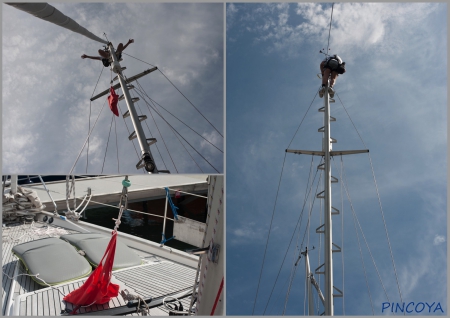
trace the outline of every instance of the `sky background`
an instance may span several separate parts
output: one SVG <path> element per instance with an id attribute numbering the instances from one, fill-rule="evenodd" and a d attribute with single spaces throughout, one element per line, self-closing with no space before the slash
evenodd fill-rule
<path id="1" fill-rule="evenodd" d="M 91 97 L 102 69 L 102 73 L 95 94 L 109 88 L 111 73 L 109 68 L 104 68 L 100 61 L 81 59 L 82 53 L 95 57 L 102 44 L 6 5 L 2 4 L 3 49 L 2 78 L 3 91 L 2 108 L 2 161 L 3 173 L 15 173 L 68 174 L 75 161 L 88 134 Z M 56 8 L 102 39 L 104 31 L 116 47 L 121 41 L 125 44 L 131 37 L 136 41 L 123 52 L 158 67 L 218 130 L 224 136 L 223 74 L 224 18 L 224 5 L 220 3 L 210 4 L 76 3 L 55 4 Z M 118 151 L 117 155 L 115 127 L 113 123 L 106 158 L 105 152 L 113 115 L 106 105 L 90 138 L 88 173 L 100 174 L 104 163 L 103 173 L 143 173 L 134 167 L 139 159 L 128 136 L 133 130 L 130 118 L 116 117 Z M 151 135 L 159 141 L 150 147 L 159 169 L 168 169 L 173 173 L 216 173 L 214 169 L 183 141 L 184 145 L 200 167 L 191 158 L 169 127 L 155 114 L 155 124 L 142 97 L 137 107 L 138 114 L 146 114 L 149 118 L 142 124 L 148 139 Z M 214 129 L 157 70 L 138 81 L 149 96 L 223 151 L 224 145 L 223 139 Z M 172 126 L 219 171 L 223 172 L 224 155 L 165 111 L 156 106 Z M 129 77 L 153 67 L 125 55 L 121 65 L 127 67 L 123 74 Z M 91 126 L 95 121 L 107 96 L 92 103 Z M 86 148 L 75 167 L 74 173 L 86 173 Z M 119 102 L 120 114 L 125 113 L 127 104 Z M 140 154 L 136 138 L 134 142 Z M 139 96 L 133 91 L 132 97 Z"/>
<path id="2" fill-rule="evenodd" d="M 330 43 L 330 54 L 337 54 L 346 62 L 347 72 L 339 77 L 335 85 L 337 102 L 331 105 L 331 115 L 338 120 L 331 124 L 331 136 L 338 140 L 332 150 L 370 149 L 370 154 L 343 156 L 346 182 L 353 206 L 391 302 L 400 302 L 370 162 L 371 158 L 387 226 L 404 302 L 435 302 L 431 314 L 439 301 L 447 314 L 447 220 L 446 216 L 447 170 L 447 5 L 440 3 L 412 4 L 340 4 L 334 6 Z M 226 155 L 227 189 L 227 315 L 251 315 L 253 308 L 264 251 L 286 149 L 321 150 L 321 133 L 316 132 L 323 124 L 323 114 L 317 111 L 324 103 L 316 94 L 321 82 L 317 76 L 323 55 L 318 52 L 327 46 L 331 4 L 240 4 L 227 4 L 226 47 L 227 150 Z M 311 165 L 311 156 L 287 154 L 258 297 L 254 315 L 282 315 L 284 307 L 291 268 L 297 257 L 306 227 L 308 210 L 312 200 L 308 199 L 299 235 L 295 234 L 270 302 L 269 296 L 301 212 Z M 345 315 L 372 315 L 372 310 L 365 280 L 351 208 L 345 190 L 343 210 L 340 202 L 342 181 L 333 186 L 333 205 L 341 211 L 340 216 L 333 216 L 333 242 L 344 248 L 344 253 L 334 253 L 334 285 L 344 291 Z M 359 237 L 375 315 L 381 315 L 382 303 L 387 301 L 360 231 Z M 301 258 L 294 278 L 285 315 L 304 314 L 304 260 Z M 312 212 L 310 236 L 306 235 L 303 247 L 317 248 L 310 253 L 312 271 L 323 262 L 323 250 L 319 252 L 319 236 L 314 230 L 321 225 L 319 200 L 315 200 Z M 340 180 L 340 157 L 335 157 L 331 173 Z M 344 314 L 343 299 L 335 298 L 335 314 Z M 313 177 L 320 158 L 314 156 Z M 319 174 L 312 187 L 315 194 Z M 306 113 L 305 120 L 296 134 L 297 129 Z M 346 269 L 342 275 L 342 258 Z M 322 191 L 322 180 L 318 192 Z"/>

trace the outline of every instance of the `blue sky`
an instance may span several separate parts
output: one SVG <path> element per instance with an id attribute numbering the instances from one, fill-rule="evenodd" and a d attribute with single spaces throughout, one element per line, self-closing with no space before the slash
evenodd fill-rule
<path id="1" fill-rule="evenodd" d="M 81 59 L 81 54 L 96 55 L 102 44 L 37 18 L 3 3 L 2 7 L 3 45 L 2 82 L 3 89 L 2 108 L 2 160 L 4 173 L 26 173 L 59 174 L 69 172 L 88 134 L 90 100 L 103 66 L 99 61 Z M 55 3 L 55 7 L 98 36 L 103 37 L 103 31 L 114 45 L 134 37 L 135 42 L 128 47 L 125 52 L 144 61 L 157 66 L 223 135 L 224 131 L 223 61 L 224 7 L 222 3 L 206 4 L 82 3 Z M 148 95 L 222 150 L 224 146 L 223 138 L 208 123 L 158 71 L 138 80 Z M 140 98 L 138 114 L 146 114 L 152 136 L 158 138 L 157 146 L 162 155 L 162 160 L 154 144 L 151 149 L 159 169 L 168 169 L 173 173 L 177 173 L 158 131 L 159 128 L 179 173 L 202 173 L 166 124 L 156 115 L 157 130 L 147 107 Z M 118 172 L 117 155 L 120 163 L 120 173 L 140 173 L 135 167 L 138 159 L 121 115 L 116 121 L 119 155 L 116 148 L 114 124 L 112 130 L 103 172 L 109 174 Z M 107 105 L 91 137 L 90 144 L 88 173 L 101 173 L 112 117 Z M 159 109 L 164 116 L 218 171 L 223 172 L 224 155 L 163 110 Z M 152 67 L 124 55 L 125 76 L 132 76 Z M 108 89 L 111 76 L 109 68 L 104 68 L 95 93 Z M 205 173 L 216 173 L 214 169 L 188 146 L 183 142 Z M 92 103 L 91 122 L 95 121 L 106 97 Z M 86 151 L 84 151 L 75 169 L 75 173 L 86 173 Z M 124 114 L 126 106 L 124 101 L 118 104 Z M 132 132 L 131 120 L 127 117 L 126 122 Z M 143 123 L 145 133 L 150 137 L 149 130 Z"/>
<path id="2" fill-rule="evenodd" d="M 446 216 L 447 170 L 447 5 L 442 3 L 381 3 L 363 4 L 341 3 L 334 6 L 330 43 L 331 53 L 340 55 L 347 65 L 347 72 L 338 78 L 335 88 L 352 121 L 337 97 L 331 115 L 338 119 L 332 125 L 331 136 L 337 140 L 333 150 L 365 149 L 358 132 L 369 149 L 389 235 L 404 302 L 439 302 L 447 314 L 447 220 Z M 277 4 L 227 4 L 226 49 L 227 148 L 226 157 L 227 189 L 227 315 L 252 315 L 259 274 L 286 148 L 320 150 L 321 134 L 316 130 L 323 125 L 323 115 L 316 110 L 324 103 L 316 94 L 320 84 L 317 74 L 323 56 L 318 51 L 327 46 L 331 4 Z M 287 154 L 255 313 L 262 315 L 303 205 L 311 161 L 311 156 Z M 343 156 L 345 173 L 352 204 L 370 248 L 391 302 L 400 302 L 368 154 Z M 335 285 L 345 292 L 345 315 L 371 315 L 372 311 L 363 271 L 351 209 L 344 190 L 343 229 L 340 216 L 333 216 L 333 241 L 344 248 L 345 271 L 343 288 L 342 253 L 334 253 Z M 288 278 L 306 227 L 306 215 L 302 222 L 299 240 L 296 234 L 265 315 L 281 315 L 285 302 Z M 363 239 L 359 233 L 375 315 L 381 315 L 382 302 L 387 301 Z M 296 272 L 285 313 L 289 315 L 303 314 L 304 262 L 302 258 Z M 319 203 L 317 199 L 312 212 L 309 244 L 312 269 L 319 266 L 319 235 L 314 232 L 320 223 Z M 333 205 L 341 210 L 341 182 L 333 186 Z M 340 179 L 340 158 L 336 156 L 331 173 Z M 336 298 L 335 313 L 341 315 L 343 311 L 343 300 Z M 297 128 L 311 103 L 311 108 L 297 133 Z M 318 165 L 318 158 L 314 158 L 313 173 Z"/>

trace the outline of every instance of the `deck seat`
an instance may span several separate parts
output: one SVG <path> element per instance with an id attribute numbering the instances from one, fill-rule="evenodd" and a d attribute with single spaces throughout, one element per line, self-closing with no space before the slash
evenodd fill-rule
<path id="1" fill-rule="evenodd" d="M 12 248 L 12 252 L 21 260 L 29 274 L 34 275 L 38 274 L 39 279 L 33 276 L 32 279 L 39 284 L 44 286 L 51 285 L 51 286 L 79 279 L 89 275 L 93 269 L 84 257 L 79 254 L 71 245 L 57 238 L 51 237 L 28 242 L 16 245 Z M 40 280 L 41 278 L 45 283 Z"/>
<path id="2" fill-rule="evenodd" d="M 92 233 L 78 233 L 74 234 L 61 235 L 60 239 L 64 240 L 76 247 L 77 250 L 83 250 L 85 253 L 85 258 L 95 267 L 97 267 L 104 254 L 111 237 L 100 234 Z M 113 266 L 113 270 L 115 270 L 139 265 L 143 264 L 141 258 L 132 250 L 127 246 L 121 242 L 117 239 L 115 256 Z"/>

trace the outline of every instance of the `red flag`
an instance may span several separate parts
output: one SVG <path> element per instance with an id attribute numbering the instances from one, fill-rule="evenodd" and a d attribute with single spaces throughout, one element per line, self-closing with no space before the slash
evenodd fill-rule
<path id="1" fill-rule="evenodd" d="M 109 302 L 110 299 L 118 296 L 119 290 L 119 285 L 111 283 L 112 270 L 113 266 L 116 247 L 117 232 L 114 231 L 107 247 L 104 255 L 97 268 L 92 272 L 90 276 L 82 286 L 64 297 L 64 300 L 78 306 L 71 312 L 74 313 L 82 306 L 87 306 L 95 304 L 103 304 Z M 105 258 L 105 263 L 102 262 Z"/>
<path id="2" fill-rule="evenodd" d="M 110 89 L 110 94 L 108 97 L 108 101 L 111 111 L 117 116 L 119 116 L 118 109 L 118 105 L 117 107 L 118 101 L 118 96 L 115 92 L 115 91 L 112 86 Z"/>

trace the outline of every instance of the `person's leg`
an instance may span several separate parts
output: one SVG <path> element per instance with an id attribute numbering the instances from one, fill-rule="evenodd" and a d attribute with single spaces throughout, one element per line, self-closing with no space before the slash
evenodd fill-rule
<path id="1" fill-rule="evenodd" d="M 98 50 L 99 55 L 104 58 L 108 59 L 109 57 L 109 55 L 106 51 L 102 50 Z"/>
<path id="2" fill-rule="evenodd" d="M 331 71 L 329 68 L 325 68 L 323 73 L 322 80 L 322 86 L 326 86 L 328 83 L 328 79 L 330 75 Z"/>
<path id="3" fill-rule="evenodd" d="M 331 99 L 332 98 L 334 97 L 335 92 L 333 88 L 335 82 L 338 75 L 337 71 L 333 71 L 331 72 L 330 81 L 330 85 L 328 89 Z"/>
<path id="4" fill-rule="evenodd" d="M 337 71 L 333 71 L 331 72 L 330 87 L 333 87 L 335 82 L 338 75 Z"/>

